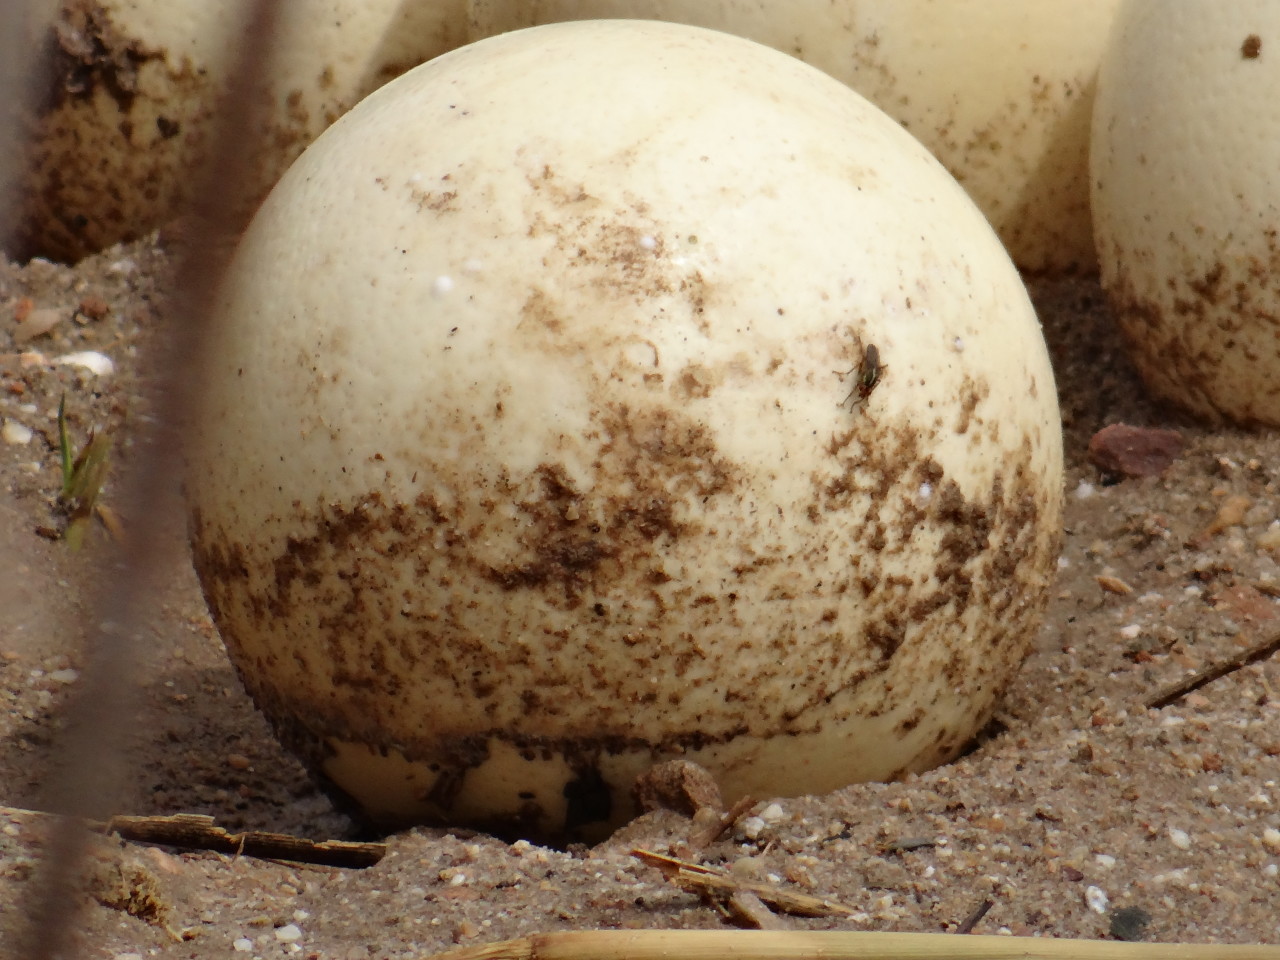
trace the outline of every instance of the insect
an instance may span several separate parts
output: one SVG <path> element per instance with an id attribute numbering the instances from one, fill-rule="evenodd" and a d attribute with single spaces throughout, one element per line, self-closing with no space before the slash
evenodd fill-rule
<path id="1" fill-rule="evenodd" d="M 881 363 L 878 349 L 875 344 L 868 344 L 864 349 L 862 358 L 857 368 L 849 372 L 855 374 L 854 383 L 847 397 L 842 401 L 841 405 L 849 404 L 850 413 L 868 398 L 880 382 L 887 365 Z"/>

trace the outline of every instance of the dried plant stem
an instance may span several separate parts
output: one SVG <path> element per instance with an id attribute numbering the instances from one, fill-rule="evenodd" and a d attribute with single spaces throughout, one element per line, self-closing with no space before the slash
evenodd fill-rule
<path id="1" fill-rule="evenodd" d="M 1212 664 L 1146 700 L 1144 706 L 1150 709 L 1160 709 L 1173 703 L 1185 696 L 1221 678 L 1246 666 L 1269 658 L 1280 651 L 1280 629 L 1276 629 L 1269 637 L 1234 656 L 1223 661 Z"/>
<path id="2" fill-rule="evenodd" d="M 1239 960 L 1280 960 L 1280 946 L 1200 945 L 938 934 L 839 932 L 709 931 L 648 930 L 644 931 L 584 931 L 552 933 L 438 954 L 431 960 L 699 960 Z"/>

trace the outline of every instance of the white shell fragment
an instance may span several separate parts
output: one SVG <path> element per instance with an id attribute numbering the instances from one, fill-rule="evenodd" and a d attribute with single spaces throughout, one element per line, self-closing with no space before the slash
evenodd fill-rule
<path id="1" fill-rule="evenodd" d="M 55 357 L 53 363 L 78 367 L 85 369 L 98 376 L 106 376 L 112 374 L 115 368 L 112 359 L 99 351 L 81 351 Z"/>
<path id="2" fill-rule="evenodd" d="M 1062 501 L 1061 432 L 1054 382 L 1038 324 L 1016 270 L 974 203 L 919 143 L 857 94 L 800 61 L 727 34 L 656 22 L 597 21 L 540 27 L 483 41 L 436 59 L 375 93 L 317 141 L 282 180 L 254 220 L 229 273 L 189 483 L 195 562 L 216 621 L 247 688 L 288 745 L 378 821 L 476 825 L 519 836 L 593 837 L 633 816 L 632 781 L 654 762 L 684 757 L 710 770 L 726 800 L 828 791 L 856 780 L 896 777 L 952 759 L 986 720 L 1034 635 L 1054 570 Z"/>

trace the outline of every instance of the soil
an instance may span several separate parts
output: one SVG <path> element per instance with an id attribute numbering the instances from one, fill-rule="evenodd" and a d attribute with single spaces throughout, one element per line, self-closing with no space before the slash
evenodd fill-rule
<path id="1" fill-rule="evenodd" d="M 722 839 L 690 852 L 691 819 L 664 808 L 645 815 L 599 847 L 559 850 L 456 831 L 416 829 L 388 837 L 386 858 L 367 870 L 312 866 L 100 839 L 86 865 L 75 957 L 401 958 L 551 930 L 725 927 L 722 913 L 630 855 L 633 847 L 682 852 L 748 877 L 848 905 L 848 916 L 780 920 L 795 929 L 952 932 L 989 901 L 974 933 L 1226 943 L 1280 941 L 1280 656 L 1244 667 L 1157 710 L 1144 701 L 1208 665 L 1229 658 L 1280 629 L 1280 435 L 1189 424 L 1146 401 L 1095 280 L 1030 280 L 1059 378 L 1068 465 L 1066 535 L 1053 599 L 1033 652 L 978 746 L 959 761 L 899 783 L 854 785 L 824 797 L 765 798 Z M 64 394 L 71 440 L 83 445 L 90 428 L 111 436 L 114 469 L 130 462 L 130 424 L 143 415 L 141 357 L 156 334 L 170 257 L 155 239 L 107 251 L 71 268 L 36 260 L 22 267 L 0 261 L 0 418 L 7 424 L 0 445 L 0 871 L 0 941 L 13 956 L 37 886 L 33 881 L 51 818 L 41 813 L 67 701 L 84 681 L 81 644 L 95 589 L 110 582 L 106 528 L 94 522 L 79 552 L 60 539 L 57 407 Z M 126 773 L 122 815 L 207 814 L 229 831 L 268 830 L 321 840 L 354 836 L 354 826 L 280 748 L 240 687 L 204 608 L 175 509 L 166 536 L 166 580 L 150 597 L 140 658 L 131 666 L 140 692 L 110 729 Z M 1086 458 L 1090 437 L 1114 423 L 1175 429 L 1186 444 L 1162 475 L 1139 480 L 1104 475 Z M 116 365 L 106 376 L 58 360 L 81 351 L 100 351 Z M 47 310 L 52 329 L 22 342 L 17 317 Z"/>

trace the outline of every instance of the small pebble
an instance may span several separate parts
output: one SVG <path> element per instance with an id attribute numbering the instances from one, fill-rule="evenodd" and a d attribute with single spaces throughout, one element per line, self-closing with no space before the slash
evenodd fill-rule
<path id="1" fill-rule="evenodd" d="M 7 443 L 13 445 L 24 445 L 30 442 L 33 436 L 32 429 L 14 420 L 6 420 L 0 431 L 0 437 Z"/>
<path id="2" fill-rule="evenodd" d="M 1191 838 L 1188 833 L 1180 829 L 1174 828 L 1170 828 L 1168 832 L 1171 843 L 1177 848 L 1181 850 L 1189 850 L 1192 845 Z"/>
<path id="3" fill-rule="evenodd" d="M 233 949 L 237 952 L 242 952 L 247 953 L 252 951 L 254 947 L 253 941 L 248 938 L 243 937 L 236 939 L 233 943 Z"/>
<path id="4" fill-rule="evenodd" d="M 738 826 L 739 833 L 748 840 L 755 840 L 760 836 L 766 827 L 765 821 L 760 816 L 750 816 L 741 820 Z"/>
<path id="5" fill-rule="evenodd" d="M 1271 853 L 1280 854 L 1280 830 L 1269 827 L 1263 830 L 1262 839 L 1263 844 Z"/>
<path id="6" fill-rule="evenodd" d="M 1151 914 L 1139 907 L 1127 907 L 1116 911 L 1112 915 L 1110 919 L 1110 931 L 1113 936 L 1122 941 L 1133 942 L 1143 940 L 1145 929 L 1151 922 Z"/>
<path id="7" fill-rule="evenodd" d="M 1127 595 L 1133 593 L 1133 588 L 1127 583 L 1119 578 L 1109 575 L 1098 575 L 1094 579 L 1104 591 L 1119 595 Z"/>
<path id="8" fill-rule="evenodd" d="M 275 929 L 274 934 L 277 941 L 284 943 L 292 943 L 302 938 L 302 930 L 294 923 L 290 923 Z"/>
<path id="9" fill-rule="evenodd" d="M 759 816 L 767 823 L 777 823 L 785 818 L 785 813 L 782 806 L 776 803 L 771 803 L 762 810 Z"/>
<path id="10" fill-rule="evenodd" d="M 47 333 L 63 319 L 63 311 L 52 308 L 42 308 L 30 311 L 13 332 L 13 338 L 16 343 L 23 343 Z"/>
<path id="11" fill-rule="evenodd" d="M 1102 429 L 1091 438 L 1087 453 L 1088 459 L 1103 472 L 1128 477 L 1143 477 L 1156 476 L 1163 472 L 1181 452 L 1183 447 L 1182 437 L 1176 431 L 1135 427 L 1124 424 L 1112 424 Z"/>

